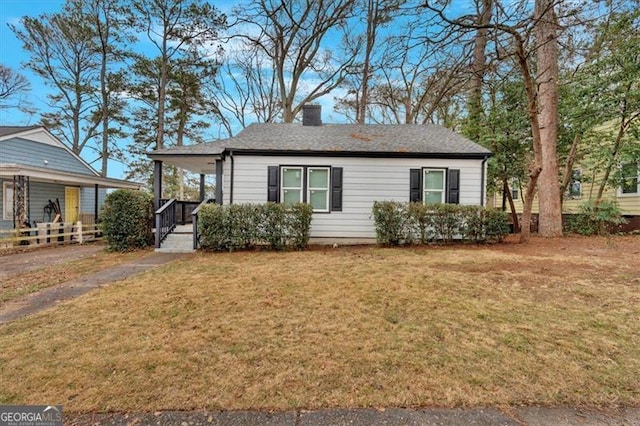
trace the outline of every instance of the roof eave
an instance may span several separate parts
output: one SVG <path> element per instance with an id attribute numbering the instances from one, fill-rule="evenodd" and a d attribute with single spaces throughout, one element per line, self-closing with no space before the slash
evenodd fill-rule
<path id="1" fill-rule="evenodd" d="M 333 151 L 321 150 L 283 150 L 234 148 L 229 147 L 224 150 L 223 156 L 230 153 L 237 155 L 285 156 L 309 156 L 332 157 L 350 157 L 373 158 L 422 158 L 455 159 L 486 159 L 494 155 L 490 152 L 473 153 L 471 152 L 465 153 L 458 153 L 446 152 L 440 153 L 384 151 L 351 151 L 337 150 Z"/>

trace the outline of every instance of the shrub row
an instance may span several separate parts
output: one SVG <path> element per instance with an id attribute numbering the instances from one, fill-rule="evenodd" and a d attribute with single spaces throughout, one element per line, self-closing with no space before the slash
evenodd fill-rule
<path id="1" fill-rule="evenodd" d="M 449 242 L 460 239 L 473 242 L 500 241 L 509 233 L 508 214 L 500 210 L 486 208 L 479 206 L 464 206 L 452 204 L 437 204 L 405 203 L 389 201 L 374 202 L 373 211 L 377 240 L 378 244 L 395 245 L 418 243 L 425 244 L 432 241 Z"/>
<path id="2" fill-rule="evenodd" d="M 570 216 L 565 224 L 565 230 L 583 235 L 608 235 L 619 226 L 628 222 L 623 218 L 619 205 L 614 201 L 602 200 L 597 204 L 593 201 L 589 200 L 578 207 L 578 214 Z"/>
<path id="3" fill-rule="evenodd" d="M 152 224 L 153 210 L 153 198 L 151 194 L 142 191 L 126 190 L 117 190 L 107 195 L 100 216 L 100 228 L 104 235 L 107 242 L 107 249 L 111 251 L 126 251 L 146 247 L 152 244 L 153 240 Z"/>
<path id="4" fill-rule="evenodd" d="M 308 246 L 312 213 L 312 208 L 309 204 L 299 203 L 289 205 L 274 203 L 264 204 L 235 204 L 222 206 L 214 204 L 208 204 L 201 207 L 198 216 L 198 229 L 201 247 L 216 250 L 230 250 L 250 248 L 259 245 L 267 245 L 276 250 L 281 250 L 288 247 L 302 249 Z"/>

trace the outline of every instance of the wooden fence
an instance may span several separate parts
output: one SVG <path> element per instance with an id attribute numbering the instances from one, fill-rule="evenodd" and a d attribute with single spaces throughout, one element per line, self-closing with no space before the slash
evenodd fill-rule
<path id="1" fill-rule="evenodd" d="M 87 241 L 94 241 L 102 238 L 102 234 L 97 225 L 93 224 L 84 224 L 80 221 L 75 223 L 66 223 L 56 222 L 38 223 L 35 227 L 7 230 L 0 230 L 0 249 L 4 248 L 20 246 L 33 246 L 54 245 L 74 243 L 82 244 Z"/>

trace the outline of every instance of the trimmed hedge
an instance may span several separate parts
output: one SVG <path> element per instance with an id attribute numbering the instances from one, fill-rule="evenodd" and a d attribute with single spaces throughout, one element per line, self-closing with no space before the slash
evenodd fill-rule
<path id="1" fill-rule="evenodd" d="M 508 214 L 499 210 L 486 208 L 479 206 L 464 206 L 453 204 L 437 204 L 405 203 L 390 201 L 373 202 L 373 214 L 376 231 L 377 243 L 385 245 L 393 245 L 410 244 L 414 242 L 424 244 L 436 241 L 447 243 L 457 240 L 478 242 L 493 241 L 501 241 L 509 233 Z"/>
<path id="2" fill-rule="evenodd" d="M 258 245 L 267 245 L 273 249 L 280 250 L 290 247 L 302 250 L 308 246 L 312 213 L 312 208 L 309 204 L 300 203 L 289 205 L 274 203 L 265 204 L 235 204 L 222 206 L 214 204 L 208 204 L 201 207 L 198 216 L 198 232 L 200 236 L 201 247 L 214 250 L 232 250 L 252 248 Z"/>
<path id="3" fill-rule="evenodd" d="M 142 191 L 126 190 L 117 190 L 107 195 L 100 216 L 100 228 L 106 237 L 108 251 L 127 251 L 146 247 L 152 244 L 153 240 L 152 226 L 153 210 L 153 198 L 151 194 Z"/>

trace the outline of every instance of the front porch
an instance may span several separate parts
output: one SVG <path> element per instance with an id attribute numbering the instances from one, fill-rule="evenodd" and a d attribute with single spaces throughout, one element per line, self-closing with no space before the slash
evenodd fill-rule
<path id="1" fill-rule="evenodd" d="M 197 229 L 197 216 L 200 206 L 209 203 L 222 203 L 222 158 L 218 155 L 187 153 L 183 153 L 173 150 L 169 153 L 155 152 L 151 155 L 154 161 L 154 198 L 155 214 L 154 223 L 155 245 L 156 251 L 169 252 L 188 252 L 193 251 L 199 247 Z M 179 200 L 174 198 L 168 199 L 163 196 L 163 167 L 165 163 L 199 175 L 199 201 Z M 205 179 L 209 175 L 215 175 L 215 192 L 214 197 L 207 197 Z M 182 147 L 186 152 L 195 147 Z"/>

